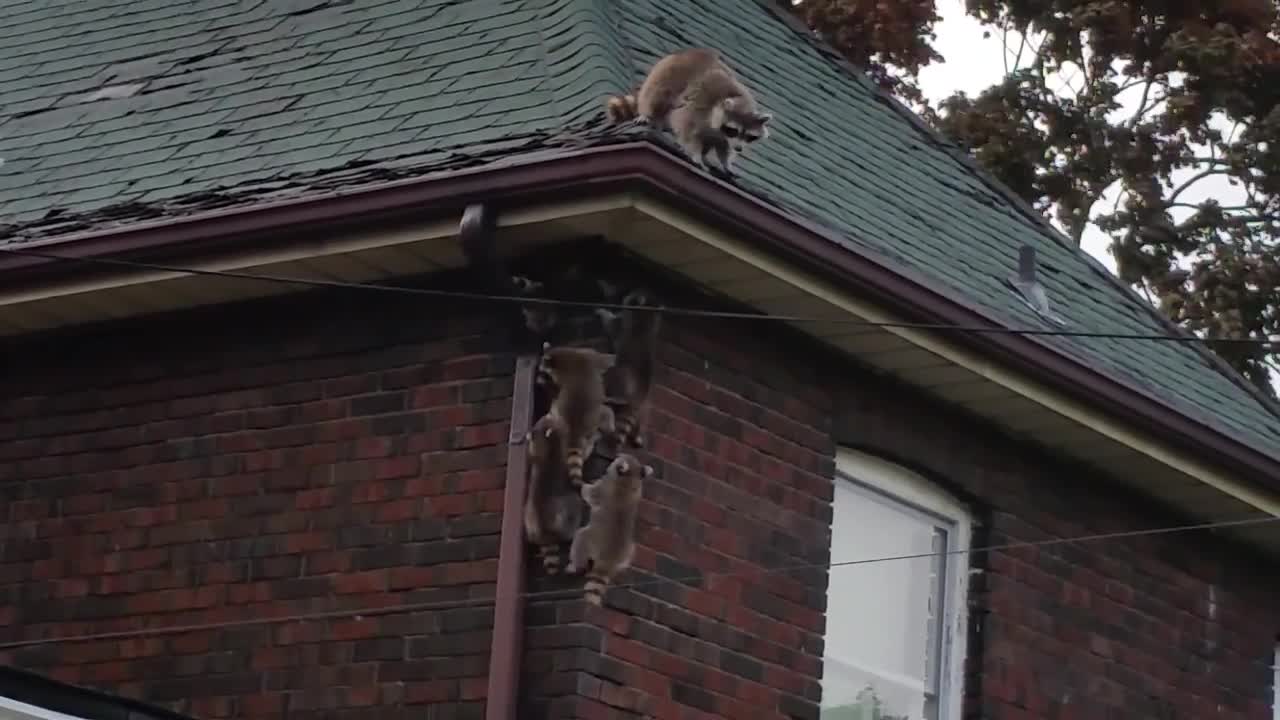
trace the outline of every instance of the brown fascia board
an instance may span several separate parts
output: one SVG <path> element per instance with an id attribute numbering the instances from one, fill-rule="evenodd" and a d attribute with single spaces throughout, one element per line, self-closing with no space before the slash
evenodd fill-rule
<path id="1" fill-rule="evenodd" d="M 960 299 L 938 292 L 921 275 L 889 266 L 825 228 L 784 213 L 724 181 L 705 176 L 646 141 L 563 152 L 544 159 L 489 168 L 473 168 L 430 174 L 353 190 L 213 212 L 173 220 L 136 224 L 122 229 L 67 235 L 54 240 L 15 246 L 73 257 L 174 257 L 251 244 L 260 246 L 264 235 L 333 227 L 357 221 L 365 227 L 379 218 L 436 215 L 458 212 L 470 202 L 529 202 L 536 199 L 637 186 L 843 286 L 871 295 L 916 321 L 971 326 L 1008 326 Z M 1005 333 L 952 333 L 951 340 L 1008 363 L 1021 372 L 1116 417 L 1157 430 L 1171 440 L 1205 449 L 1231 468 L 1262 481 L 1267 488 L 1280 493 L 1280 461 L 1148 395 L 1052 348 L 1036 336 Z M 0 252 L 0 275 L 8 286 L 85 269 L 84 264 Z"/>

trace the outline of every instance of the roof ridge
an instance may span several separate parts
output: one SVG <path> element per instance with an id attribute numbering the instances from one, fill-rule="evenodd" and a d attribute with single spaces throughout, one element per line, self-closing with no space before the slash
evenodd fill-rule
<path id="1" fill-rule="evenodd" d="M 934 128 L 879 84 L 870 81 L 859 66 L 845 57 L 795 16 L 770 0 L 755 0 L 756 4 L 800 36 L 832 64 L 870 87 L 876 99 L 902 118 L 951 159 L 986 185 L 1047 236 L 1084 261 L 1090 270 L 1142 308 L 1166 331 L 1182 337 L 1197 337 L 1192 333 L 1173 322 L 1109 271 L 1095 258 L 1072 242 L 1041 213 L 1020 197 L 1012 188 L 980 165 L 973 157 L 940 131 Z M 1246 392 L 1276 419 L 1280 421 L 1280 402 L 1272 398 L 1200 342 L 1186 343 L 1211 367 Z"/>

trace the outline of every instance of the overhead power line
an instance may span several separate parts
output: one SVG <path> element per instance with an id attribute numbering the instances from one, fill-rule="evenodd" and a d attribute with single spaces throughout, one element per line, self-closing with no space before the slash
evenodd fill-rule
<path id="1" fill-rule="evenodd" d="M 664 315 L 723 319 L 764 320 L 798 323 L 802 322 L 874 328 L 894 328 L 984 334 L 1069 337 L 1162 342 L 1249 345 L 1272 347 L 1280 345 L 1280 340 L 1263 340 L 1252 338 L 1204 338 L 1192 335 L 1170 335 L 1138 333 L 963 325 L 939 323 L 872 321 L 841 317 L 828 317 L 724 311 L 664 306 L 660 307 L 632 306 L 615 303 L 531 297 L 333 280 L 227 270 L 213 270 L 107 258 L 66 256 L 46 252 L 0 246 L 2 252 L 68 262 L 77 262 L 203 276 L 223 277 L 318 287 L 384 292 L 451 299 L 518 303 L 522 304 L 657 312 Z"/>
<path id="2" fill-rule="evenodd" d="M 700 310 L 695 307 L 649 306 L 622 305 L 617 302 L 600 302 L 580 300 L 560 300 L 547 297 L 534 297 L 399 286 L 389 284 L 336 281 L 320 278 L 306 278 L 264 273 L 247 273 L 242 270 L 215 270 L 106 258 L 82 258 L 0 245 L 0 251 L 52 260 L 105 265 L 163 272 L 245 279 L 253 281 L 298 284 L 305 286 L 394 293 L 459 300 L 510 302 L 525 305 L 546 305 L 623 310 L 636 310 L 695 318 L 709 318 L 751 320 L 771 320 L 789 323 L 819 323 L 872 328 L 893 328 L 981 334 L 1017 334 L 1023 336 L 1074 337 L 1161 342 L 1195 342 L 1274 347 L 1280 345 L 1280 341 L 1260 340 L 1256 338 L 1209 338 L 1163 334 L 1080 331 L 1039 328 L 1008 328 L 995 325 L 956 325 L 941 323 L 880 322 L 873 320 L 802 315 L 778 315 L 759 313 L 738 313 L 728 310 Z"/>
<path id="3" fill-rule="evenodd" d="M 51 644 L 104 641 L 221 630 L 258 625 L 321 621 L 339 619 L 355 619 L 388 615 L 493 606 L 497 597 L 491 597 L 405 604 L 349 610 L 338 610 L 273 617 L 258 617 L 242 620 L 180 625 L 132 630 L 0 642 L 0 650 L 5 650 Z M 1279 516 L 1257 516 L 1249 518 L 1138 530 L 1103 533 L 1035 541 L 1013 542 L 939 552 L 916 553 L 836 562 L 796 564 L 763 569 L 762 573 L 769 574 L 821 568 L 836 568 L 946 556 L 1093 542 L 1203 530 L 1260 525 L 1280 522 Z M 640 581 L 609 586 L 608 590 L 631 589 L 661 584 L 698 582 L 708 577 L 734 577 L 743 574 L 732 572 L 704 572 L 696 575 Z M 527 600 L 568 599 L 582 595 L 582 588 L 567 588 L 559 590 L 524 592 L 520 596 Z"/>

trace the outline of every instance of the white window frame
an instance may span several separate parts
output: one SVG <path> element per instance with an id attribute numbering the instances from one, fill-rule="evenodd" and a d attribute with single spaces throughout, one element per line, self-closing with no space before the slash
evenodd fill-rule
<path id="1" fill-rule="evenodd" d="M 1277 641 L 1273 657 L 1272 704 L 1273 720 L 1280 720 L 1280 641 Z"/>
<path id="2" fill-rule="evenodd" d="M 973 522 L 970 511 L 952 496 L 922 476 L 898 464 L 869 453 L 848 448 L 838 448 L 836 455 L 836 483 L 850 483 L 862 491 L 874 492 L 891 501 L 936 517 L 952 525 L 952 531 L 948 533 L 946 573 L 943 586 L 941 671 L 939 675 L 939 720 L 960 720 L 962 713 L 968 622 L 968 588 L 971 571 L 969 553 Z M 840 519 L 833 514 L 833 525 Z M 828 601 L 828 613 L 833 605 Z"/>

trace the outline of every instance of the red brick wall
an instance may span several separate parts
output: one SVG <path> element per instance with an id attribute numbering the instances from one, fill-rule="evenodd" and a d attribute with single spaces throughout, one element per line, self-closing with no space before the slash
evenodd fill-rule
<path id="1" fill-rule="evenodd" d="M 272 616 L 488 597 L 493 595 L 514 362 L 493 322 L 459 311 L 452 316 L 424 312 L 421 302 L 347 297 L 274 301 L 119 327 L 97 335 L 15 348 L 0 383 L 0 640 L 130 630 L 146 626 L 237 621 Z M 492 605 L 407 614 L 261 625 L 147 638 L 47 645 L 0 653 L 0 662 L 159 703 L 205 718 L 386 717 L 387 706 L 404 706 L 420 717 L 426 706 L 438 707 L 436 717 L 477 718 L 482 716 L 493 613 Z"/>
<path id="2" fill-rule="evenodd" d="M 827 573 L 819 569 L 766 574 L 765 567 L 826 562 L 835 441 L 888 457 L 939 482 L 975 510 L 978 544 L 1017 542 L 1182 524 L 1189 521 L 1080 468 L 998 433 L 894 383 L 834 364 L 819 348 L 754 327 L 749 334 L 723 324 L 670 321 L 665 329 L 664 368 L 649 429 L 657 475 L 646 489 L 636 566 L 621 582 L 645 585 L 609 591 L 604 610 L 588 609 L 579 600 L 533 600 L 527 609 L 525 717 L 690 719 L 816 719 Z M 998 720 L 1090 720 L 1107 717 L 1271 719 L 1270 661 L 1280 624 L 1280 567 L 1242 548 L 1201 532 L 971 556 L 981 573 L 972 580 L 965 717 Z M 547 579 L 531 564 L 533 591 L 575 586 Z"/>

